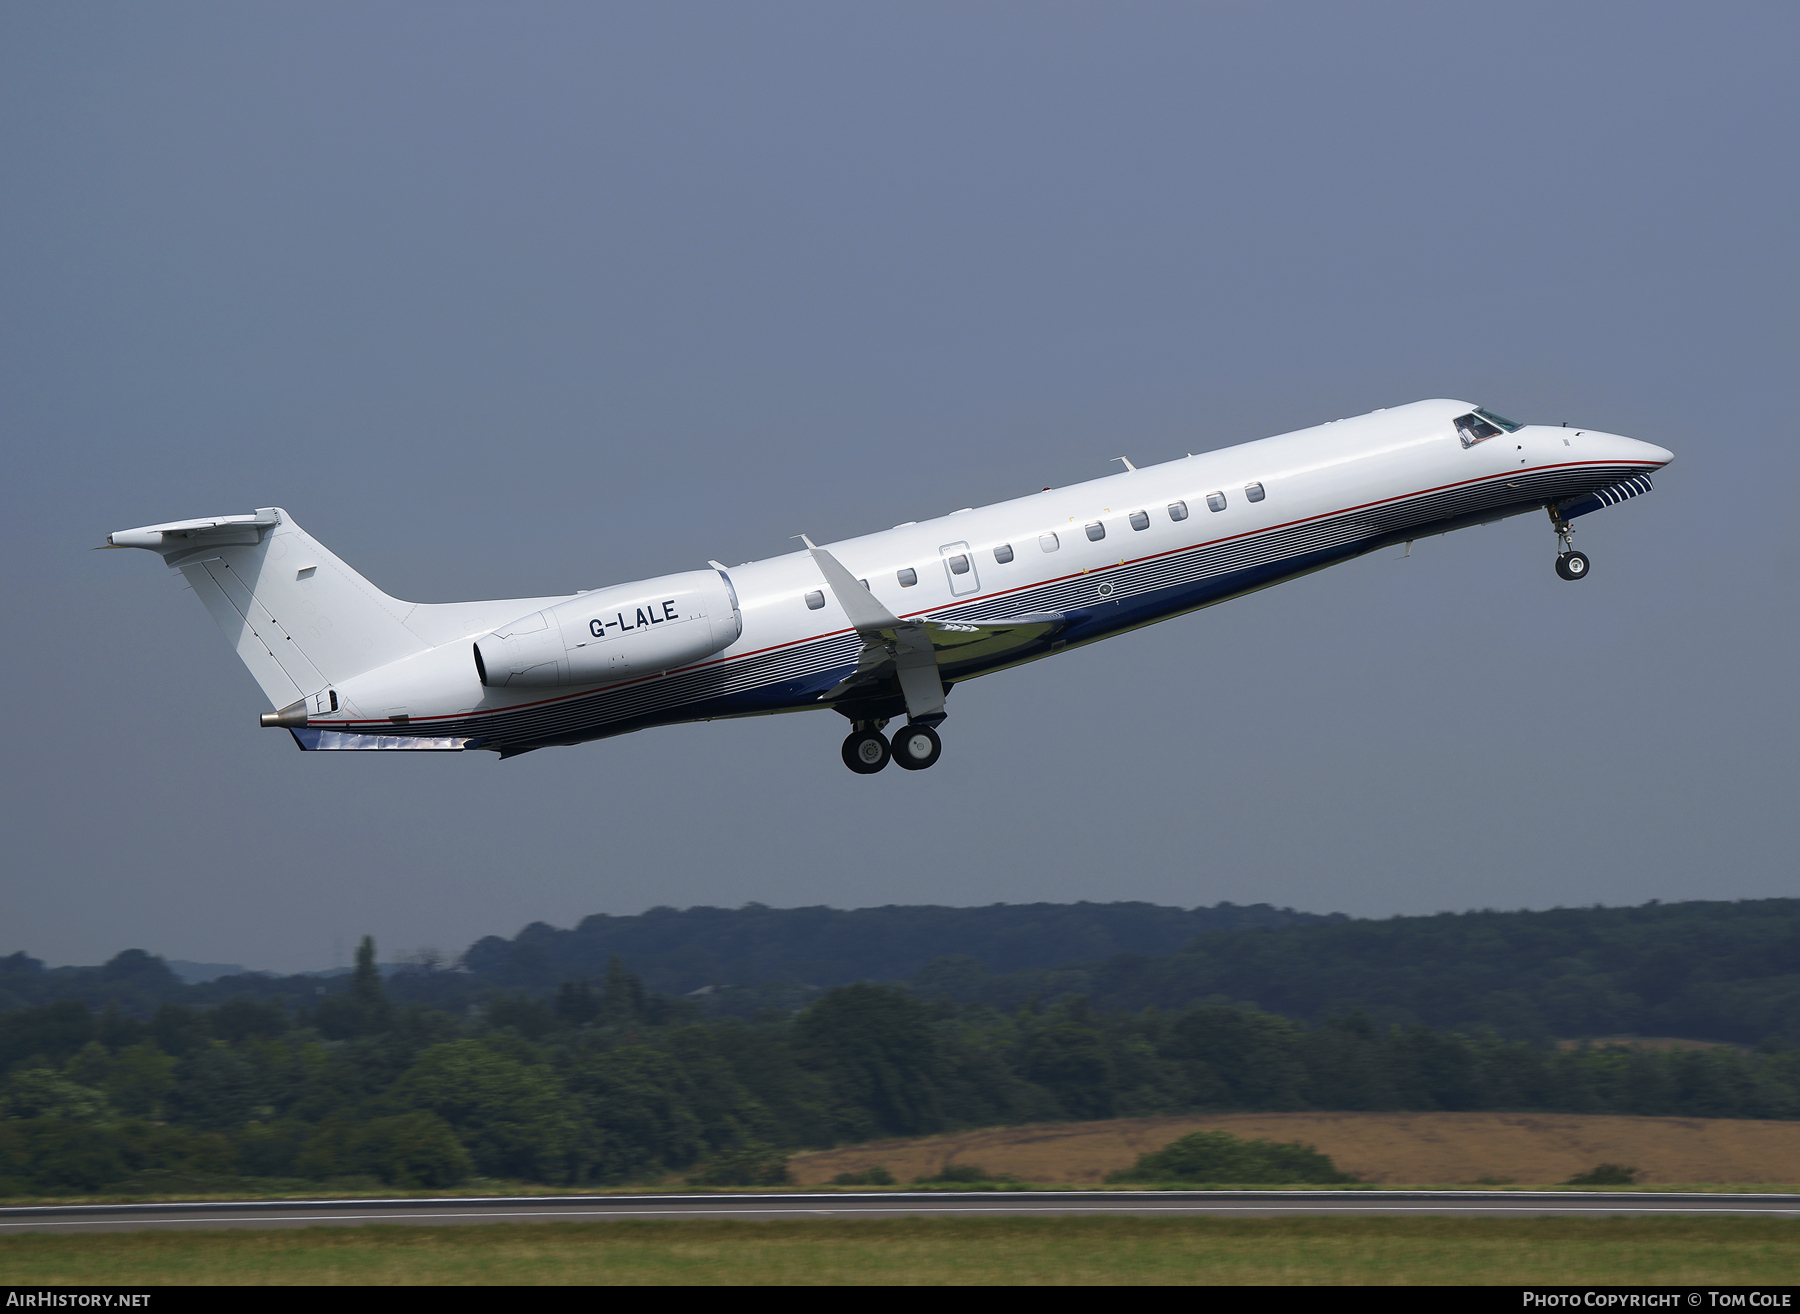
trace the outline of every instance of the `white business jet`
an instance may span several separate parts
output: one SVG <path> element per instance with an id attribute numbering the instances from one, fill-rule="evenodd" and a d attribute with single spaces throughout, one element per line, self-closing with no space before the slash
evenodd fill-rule
<path id="1" fill-rule="evenodd" d="M 275 708 L 260 723 L 288 730 L 303 750 L 497 751 L 501 758 L 677 722 L 831 708 L 853 723 L 841 755 L 852 772 L 929 768 L 939 758 L 947 691 L 963 681 L 1217 603 L 1391 545 L 1543 509 L 1558 540 L 1557 575 L 1585 579 L 1590 560 L 1572 547 L 1572 519 L 1650 491 L 1649 473 L 1673 459 L 1662 447 L 1596 430 L 1521 424 L 1467 402 L 1431 399 L 1256 441 L 1062 488 L 831 544 L 731 567 L 720 565 L 563 597 L 422 605 L 391 598 L 310 537 L 282 508 L 114 532 L 106 546 L 150 549 L 187 578 Z M 905 717 L 891 744 L 882 729 Z"/>

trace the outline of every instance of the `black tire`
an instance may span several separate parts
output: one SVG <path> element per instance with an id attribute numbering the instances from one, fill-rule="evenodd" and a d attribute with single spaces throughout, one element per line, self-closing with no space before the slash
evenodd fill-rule
<path id="1" fill-rule="evenodd" d="M 906 727 L 894 736 L 892 751 L 894 761 L 902 768 L 915 771 L 929 768 L 940 758 L 942 749 L 941 740 L 934 729 L 925 725 L 913 724 Z"/>
<path id="2" fill-rule="evenodd" d="M 857 774 L 874 774 L 885 768 L 892 755 L 888 741 L 876 731 L 857 731 L 850 734 L 843 742 L 841 753 L 844 764 Z"/>
<path id="3" fill-rule="evenodd" d="M 1587 577 L 1590 565 L 1588 557 L 1582 552 L 1573 550 L 1559 555 L 1556 560 L 1556 572 L 1561 579 L 1572 581 Z"/>

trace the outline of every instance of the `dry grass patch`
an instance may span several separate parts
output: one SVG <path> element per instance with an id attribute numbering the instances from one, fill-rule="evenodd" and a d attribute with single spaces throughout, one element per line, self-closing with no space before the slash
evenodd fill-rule
<path id="1" fill-rule="evenodd" d="M 1557 1184 L 1604 1161 L 1635 1165 L 1642 1183 L 1800 1183 L 1800 1122 L 1549 1114 L 1467 1113 L 1239 1113 L 1036 1125 L 876 1143 L 797 1155 L 789 1162 L 795 1181 L 806 1186 L 828 1182 L 836 1175 L 884 1163 L 902 1183 L 940 1171 L 949 1162 L 966 1162 L 1029 1182 L 1091 1184 L 1191 1131 L 1222 1129 L 1240 1137 L 1312 1143 L 1340 1168 L 1374 1184 L 1472 1184 L 1487 1180 L 1532 1184 Z"/>

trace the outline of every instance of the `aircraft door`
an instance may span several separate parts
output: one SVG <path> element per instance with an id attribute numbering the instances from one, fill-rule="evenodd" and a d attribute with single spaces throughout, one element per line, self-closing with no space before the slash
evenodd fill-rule
<path id="1" fill-rule="evenodd" d="M 955 596 L 971 595 L 979 591 L 979 583 L 973 555 L 965 541 L 941 546 L 940 551 L 944 561 L 951 592 Z"/>

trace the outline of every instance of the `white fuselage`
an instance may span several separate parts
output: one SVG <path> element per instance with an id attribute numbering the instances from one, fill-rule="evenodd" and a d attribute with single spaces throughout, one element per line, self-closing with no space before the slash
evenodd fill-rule
<path id="1" fill-rule="evenodd" d="M 1530 425 L 1464 445 L 1451 421 L 1474 408 L 1460 401 L 1414 403 L 828 544 L 829 551 L 894 617 L 982 623 L 1027 615 L 1059 617 L 1057 632 L 1037 644 L 962 666 L 943 658 L 946 685 L 1223 600 L 1391 543 L 1582 498 L 1659 467 L 1673 458 L 1661 447 L 1603 432 Z M 547 744 L 579 742 L 665 722 L 838 706 L 840 685 L 863 645 L 811 554 L 800 551 L 722 571 L 735 595 L 738 635 L 725 648 L 689 665 L 601 685 L 521 688 L 484 686 L 471 647 L 521 614 L 571 599 L 520 600 L 408 612 L 400 622 L 423 636 L 415 652 L 300 693 L 309 699 L 304 747 L 354 747 L 358 737 L 412 738 L 441 747 L 489 747 L 508 755 Z M 872 718 L 900 714 L 891 689 L 862 688 L 844 714 Z"/>

